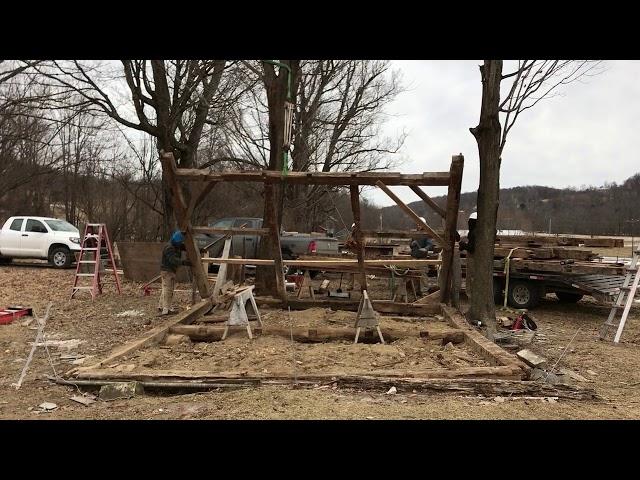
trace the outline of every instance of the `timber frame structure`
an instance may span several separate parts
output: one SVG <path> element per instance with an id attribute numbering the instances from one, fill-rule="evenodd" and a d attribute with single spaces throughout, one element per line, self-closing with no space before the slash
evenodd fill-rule
<path id="1" fill-rule="evenodd" d="M 213 263 L 235 263 L 274 266 L 277 295 L 286 306 L 287 298 L 282 271 L 284 265 L 293 263 L 282 259 L 280 248 L 280 226 L 277 221 L 275 194 L 276 186 L 285 184 L 302 184 L 348 186 L 350 190 L 351 204 L 355 226 L 354 233 L 356 244 L 357 261 L 327 262 L 326 266 L 359 273 L 361 289 L 366 290 L 366 268 L 375 263 L 365 259 L 363 237 L 361 226 L 359 186 L 376 186 L 385 192 L 407 215 L 422 230 L 442 247 L 442 255 L 440 277 L 440 301 L 445 304 L 451 302 L 454 284 L 453 261 L 464 159 L 461 154 L 453 156 L 449 172 L 427 172 L 420 174 L 404 174 L 393 172 L 363 172 L 359 173 L 337 172 L 290 172 L 285 175 L 277 171 L 237 171 L 215 172 L 197 169 L 178 169 L 172 153 L 160 152 L 163 173 L 170 190 L 175 215 L 179 228 L 185 232 L 185 243 L 187 255 L 192 265 L 193 275 L 201 297 L 208 300 L 213 294 L 208 283 L 203 261 L 194 239 L 194 233 L 241 234 L 249 233 L 270 237 L 271 259 L 204 259 Z M 217 228 L 191 225 L 191 217 L 194 210 L 218 182 L 264 182 L 264 202 L 272 209 L 271 222 L 259 229 Z M 388 186 L 407 186 L 442 218 L 443 228 L 436 230 L 421 220 L 419 216 L 390 190 Z M 423 185 L 448 187 L 447 202 L 444 209 L 439 206 L 422 190 Z M 197 184 L 187 204 L 180 183 L 186 181 Z M 405 262 L 415 265 L 438 264 L 439 260 L 384 261 L 390 264 Z M 323 261 L 296 261 L 296 265 L 302 266 L 307 262 L 318 268 L 324 267 Z"/>

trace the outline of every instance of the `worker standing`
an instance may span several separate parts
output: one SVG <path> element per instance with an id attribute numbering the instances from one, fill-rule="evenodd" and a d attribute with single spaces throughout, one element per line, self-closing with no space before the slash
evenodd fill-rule
<path id="1" fill-rule="evenodd" d="M 161 311 L 160 316 L 165 316 L 171 313 L 178 312 L 172 308 L 173 295 L 175 286 L 177 268 L 182 265 L 187 266 L 191 266 L 190 260 L 181 260 L 181 252 L 184 248 L 184 237 L 182 231 L 176 230 L 172 235 L 170 241 L 163 249 L 161 264 L 161 269 L 162 291 L 160 296 L 158 309 Z"/>
<path id="2" fill-rule="evenodd" d="M 460 242 L 460 251 L 466 251 L 466 288 L 465 286 L 467 297 L 471 298 L 471 286 L 473 282 L 474 270 L 474 257 L 475 245 L 477 217 L 477 212 L 474 211 L 470 216 L 468 220 L 468 233 L 466 238 L 463 238 Z"/>

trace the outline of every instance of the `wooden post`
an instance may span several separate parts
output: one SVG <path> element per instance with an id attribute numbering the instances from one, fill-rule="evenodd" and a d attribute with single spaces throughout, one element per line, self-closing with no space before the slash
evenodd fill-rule
<path id="1" fill-rule="evenodd" d="M 169 186 L 176 220 L 180 229 L 184 231 L 186 253 L 192 265 L 191 268 L 197 286 L 202 299 L 208 299 L 211 295 L 207 279 L 207 274 L 203 267 L 199 250 L 196 243 L 192 232 L 190 218 L 186 216 L 188 209 L 180 186 L 177 181 L 177 169 L 174 158 L 172 153 L 167 153 L 160 151 L 160 158 L 167 183 Z"/>
<path id="2" fill-rule="evenodd" d="M 456 237 L 458 212 L 460 201 L 460 195 L 464 161 L 463 155 L 457 155 L 452 157 L 452 161 L 450 169 L 450 181 L 448 189 L 445 221 L 444 242 L 442 255 L 441 276 L 442 274 L 441 293 L 441 303 L 447 303 L 451 300 L 452 274 L 452 264 L 454 248 Z"/>
<path id="3" fill-rule="evenodd" d="M 376 185 L 384 191 L 391 199 L 395 201 L 398 206 L 421 228 L 425 230 L 442 246 L 445 242 L 441 236 L 428 225 L 420 219 L 418 215 L 392 192 L 382 181 L 378 180 Z"/>
<path id="4" fill-rule="evenodd" d="M 358 265 L 360 272 L 360 283 L 361 291 L 367 290 L 365 267 L 364 258 L 365 257 L 363 239 L 361 227 L 360 211 L 359 192 L 357 185 L 350 185 L 350 191 L 352 212 L 355 225 L 355 232 L 356 250 L 358 261 Z"/>
<path id="5" fill-rule="evenodd" d="M 220 294 L 223 287 L 227 280 L 227 275 L 228 263 L 222 263 L 219 267 L 214 287 L 213 292 L 214 297 L 218 297 Z M 223 259 L 228 259 L 230 253 L 232 241 L 232 237 L 228 236 L 225 241 L 221 257 Z"/>
<path id="6" fill-rule="evenodd" d="M 285 306 L 287 301 L 286 288 L 284 281 L 284 274 L 280 242 L 280 231 L 278 223 L 278 218 L 276 206 L 276 198 L 274 190 L 274 184 L 270 182 L 265 182 L 264 186 L 265 198 L 265 203 L 271 210 L 271 223 L 263 226 L 270 230 L 269 234 L 264 238 L 270 238 L 271 247 L 274 264 L 276 290 L 278 295 L 282 300 Z"/>

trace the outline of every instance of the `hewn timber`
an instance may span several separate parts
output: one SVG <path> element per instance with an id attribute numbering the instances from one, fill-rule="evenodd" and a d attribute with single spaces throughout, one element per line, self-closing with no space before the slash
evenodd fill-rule
<path id="1" fill-rule="evenodd" d="M 453 247 L 456 241 L 457 223 L 464 163 L 464 157 L 461 155 L 457 155 L 452 158 L 450 170 L 450 182 L 448 190 L 445 219 L 445 227 L 442 257 L 442 266 L 440 272 L 441 279 L 440 283 L 441 299 L 442 303 L 447 303 L 451 302 L 452 280 L 453 254 Z"/>
<path id="2" fill-rule="evenodd" d="M 422 393 L 451 391 L 469 395 L 502 396 L 525 396 L 554 397 L 580 400 L 597 398 L 594 389 L 562 385 L 551 385 L 543 382 L 482 378 L 447 378 L 431 379 L 360 376 L 354 375 L 334 377 L 320 380 L 313 376 L 304 375 L 289 376 L 281 378 L 248 376 L 229 378 L 225 376 L 221 378 L 219 373 L 216 382 L 207 382 L 202 379 L 183 381 L 170 378 L 161 383 L 151 380 L 142 381 L 143 385 L 157 386 L 161 384 L 169 388 L 178 388 L 188 384 L 189 388 L 219 388 L 222 384 L 226 387 L 254 387 L 295 384 L 299 387 L 316 388 L 321 384 L 334 384 L 338 387 L 383 392 L 394 386 L 401 393 Z M 119 375 L 112 378 L 105 376 L 106 380 L 92 377 L 89 371 L 82 375 L 91 380 L 71 380 L 69 384 L 84 382 L 91 382 L 95 384 L 105 384 L 126 380 L 126 376 Z M 96 374 L 102 377 L 103 370 Z"/>
<path id="3" fill-rule="evenodd" d="M 383 190 L 411 219 L 415 222 L 418 227 L 423 229 L 429 233 L 434 241 L 441 245 L 445 244 L 443 238 L 425 222 L 407 205 L 388 188 L 386 184 L 379 180 L 376 184 L 376 186 Z"/>
<path id="4" fill-rule="evenodd" d="M 202 169 L 179 169 L 177 175 L 181 180 L 196 181 L 204 179 L 211 181 L 240 182 L 282 182 L 286 180 L 287 184 L 326 185 L 376 185 L 376 181 L 383 180 L 386 185 L 393 186 L 447 186 L 449 182 L 449 172 L 426 172 L 422 174 L 403 174 L 396 172 L 364 172 L 356 173 L 334 172 L 288 172 L 286 176 L 277 171 L 237 171 L 213 172 Z"/>
<path id="5" fill-rule="evenodd" d="M 182 187 L 178 184 L 177 177 L 177 167 L 172 153 L 160 152 L 160 158 L 163 170 L 163 174 L 170 189 L 174 212 L 179 228 L 184 231 L 184 235 L 185 239 L 184 244 L 187 255 L 190 262 L 195 282 L 198 288 L 201 298 L 205 299 L 210 297 L 212 293 L 207 280 L 207 273 L 203 267 L 200 252 L 193 235 L 188 214 L 188 208 L 182 191 Z"/>
<path id="6" fill-rule="evenodd" d="M 444 219 L 446 217 L 446 213 L 444 209 L 443 209 L 430 197 L 419 187 L 415 186 L 410 186 L 411 190 L 415 193 L 429 206 Z"/>
<path id="7" fill-rule="evenodd" d="M 265 326 L 252 328 L 253 335 L 280 336 L 288 339 L 292 336 L 295 341 L 305 343 L 320 343 L 341 340 L 353 341 L 355 334 L 355 328 L 343 327 L 286 327 Z M 422 338 L 426 340 L 442 340 L 443 345 L 449 342 L 456 344 L 464 342 L 465 336 L 463 332 L 454 329 L 444 330 L 405 330 L 387 327 L 380 327 L 385 341 L 390 342 L 404 338 Z M 226 327 L 220 327 L 200 325 L 177 325 L 170 328 L 170 333 L 186 335 L 197 341 L 220 341 Z M 360 339 L 368 343 L 380 341 L 378 337 L 372 330 L 361 333 Z"/>
<path id="8" fill-rule="evenodd" d="M 585 247 L 618 248 L 624 247 L 624 239 L 606 237 L 604 238 L 585 238 L 565 235 L 561 236 L 525 235 L 496 235 L 496 242 L 503 244 L 507 243 L 512 244 L 530 243 L 535 245 L 536 244 L 547 246 L 576 246 L 584 245 Z"/>
<path id="9" fill-rule="evenodd" d="M 189 309 L 167 320 L 161 325 L 147 332 L 141 337 L 114 349 L 108 357 L 92 365 L 84 367 L 78 367 L 78 371 L 97 368 L 108 365 L 118 359 L 122 357 L 130 354 L 141 348 L 158 343 L 163 339 L 171 327 L 180 324 L 190 324 L 198 317 L 205 314 L 213 307 L 210 299 L 205 299 L 196 304 Z"/>
<path id="10" fill-rule="evenodd" d="M 411 239 L 427 237 L 430 238 L 432 237 L 430 233 L 424 231 L 414 230 L 386 230 L 382 231 L 370 230 L 363 230 L 362 232 L 365 238 L 384 238 Z M 444 235 L 444 231 L 436 229 L 436 233 L 441 237 Z"/>
<path id="11" fill-rule="evenodd" d="M 509 353 L 488 339 L 476 330 L 472 328 L 458 310 L 442 304 L 442 312 L 450 326 L 465 332 L 465 344 L 469 345 L 475 352 L 482 356 L 485 360 L 494 365 L 510 366 L 517 369 L 520 369 L 521 377 L 526 378 L 530 370 L 528 366 L 520 361 L 513 355 Z"/>
<path id="12" fill-rule="evenodd" d="M 282 260 L 282 255 L 280 241 L 280 223 L 276 202 L 277 196 L 274 185 L 267 182 L 264 186 L 264 199 L 266 208 L 270 211 L 269 219 L 265 219 L 267 229 L 270 231 L 266 238 L 270 239 L 269 244 L 271 248 L 271 255 L 274 262 L 274 267 L 273 272 L 275 285 L 277 294 L 283 301 L 286 305 L 287 298 Z"/>

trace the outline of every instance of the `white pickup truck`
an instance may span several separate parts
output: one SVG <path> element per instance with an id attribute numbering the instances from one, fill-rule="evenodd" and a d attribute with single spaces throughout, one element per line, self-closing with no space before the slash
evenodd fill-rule
<path id="1" fill-rule="evenodd" d="M 78 229 L 64 220 L 44 217 L 22 216 L 15 216 L 8 219 L 0 231 L 0 263 L 9 263 L 14 258 L 39 259 L 47 259 L 55 268 L 68 268 L 74 260 L 75 254 L 80 252 L 80 235 Z"/>

